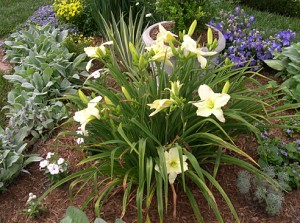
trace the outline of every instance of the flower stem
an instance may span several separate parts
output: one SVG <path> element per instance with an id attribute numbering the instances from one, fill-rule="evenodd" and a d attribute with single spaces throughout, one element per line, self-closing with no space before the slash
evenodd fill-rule
<path id="1" fill-rule="evenodd" d="M 177 196 L 174 186 L 174 184 L 171 184 L 171 188 L 173 193 L 173 218 L 176 219 L 176 210 Z"/>

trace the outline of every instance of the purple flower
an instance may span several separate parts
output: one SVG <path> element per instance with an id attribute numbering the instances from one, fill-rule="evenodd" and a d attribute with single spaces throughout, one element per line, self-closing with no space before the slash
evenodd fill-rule
<path id="1" fill-rule="evenodd" d="M 285 150 L 281 150 L 281 152 L 284 156 L 288 156 L 288 154 Z"/>
<path id="2" fill-rule="evenodd" d="M 287 129 L 286 132 L 287 134 L 291 134 L 292 131 L 289 129 Z"/>
<path id="3" fill-rule="evenodd" d="M 297 140 L 297 144 L 300 145 L 300 140 Z M 299 148 L 299 147 L 298 146 L 298 148 Z"/>

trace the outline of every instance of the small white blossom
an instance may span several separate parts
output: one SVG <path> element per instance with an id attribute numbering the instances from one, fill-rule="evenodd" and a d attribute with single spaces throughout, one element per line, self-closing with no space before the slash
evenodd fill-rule
<path id="1" fill-rule="evenodd" d="M 64 163 L 65 162 L 64 158 L 59 158 L 57 162 L 58 165 L 60 165 Z"/>
<path id="2" fill-rule="evenodd" d="M 98 70 L 94 71 L 91 75 L 92 77 L 96 79 L 100 77 L 100 72 L 101 71 Z"/>
<path id="3" fill-rule="evenodd" d="M 50 163 L 52 164 L 47 165 L 49 166 L 47 167 L 51 175 L 54 175 L 59 173 L 59 166 L 56 164 Z"/>
<path id="4" fill-rule="evenodd" d="M 135 2 L 137 3 L 134 5 L 138 6 L 139 4 L 139 2 Z"/>
<path id="5" fill-rule="evenodd" d="M 84 143 L 84 138 L 77 138 L 76 141 L 79 146 L 81 144 Z"/>
<path id="6" fill-rule="evenodd" d="M 46 158 L 47 160 L 51 158 L 54 154 L 53 152 L 48 152 Z"/>
<path id="7" fill-rule="evenodd" d="M 148 18 L 152 16 L 152 13 L 149 13 L 144 16 L 147 18 Z"/>
<path id="8" fill-rule="evenodd" d="M 47 160 L 42 160 L 39 165 L 41 170 L 41 168 L 43 168 L 47 167 L 49 165 L 49 161 Z"/>

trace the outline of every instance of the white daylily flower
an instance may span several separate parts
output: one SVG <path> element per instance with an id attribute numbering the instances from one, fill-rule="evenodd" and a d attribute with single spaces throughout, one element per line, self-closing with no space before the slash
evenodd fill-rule
<path id="1" fill-rule="evenodd" d="M 222 111 L 221 107 L 225 106 L 230 99 L 230 95 L 229 95 L 225 93 L 214 93 L 212 89 L 207 85 L 201 85 L 198 90 L 198 93 L 200 97 L 200 101 L 192 104 L 198 107 L 197 114 L 198 116 L 207 117 L 211 115 L 212 114 L 214 114 L 217 119 L 221 122 L 225 122 L 225 119 L 223 115 L 223 111 Z"/>
<path id="2" fill-rule="evenodd" d="M 58 165 L 60 165 L 64 163 L 65 162 L 64 158 L 59 158 L 57 162 Z"/>
<path id="3" fill-rule="evenodd" d="M 147 47 L 144 48 L 149 51 L 154 50 L 152 51 L 156 54 L 150 59 L 153 61 L 159 61 L 164 62 L 170 66 L 173 67 L 173 65 L 170 59 L 173 55 L 171 47 L 165 45 L 163 41 L 158 41 L 160 42 L 155 41 L 151 46 Z"/>
<path id="4" fill-rule="evenodd" d="M 49 165 L 49 161 L 47 160 L 42 160 L 39 165 L 40 167 L 40 169 L 47 167 Z"/>
<path id="5" fill-rule="evenodd" d="M 104 43 L 103 42 L 100 46 L 92 47 L 85 47 L 84 49 L 85 53 L 89 56 L 87 57 L 94 58 L 99 58 L 100 54 L 99 56 L 99 51 L 101 51 L 103 55 L 106 55 L 107 51 L 106 50 L 105 45 L 112 45 L 113 43 L 113 41 L 109 41 Z"/>
<path id="6" fill-rule="evenodd" d="M 179 155 L 178 150 L 175 146 L 168 151 L 165 151 L 165 157 L 167 172 L 169 175 L 169 180 L 170 184 L 173 184 L 178 174 L 182 173 L 181 172 L 180 158 Z M 189 170 L 188 169 L 188 165 L 186 161 L 187 160 L 187 156 L 184 155 L 182 156 L 183 160 L 183 171 Z M 156 171 L 160 172 L 158 165 L 156 165 L 155 168 Z"/>
<path id="7" fill-rule="evenodd" d="M 207 59 L 203 56 L 212 56 L 216 54 L 218 52 L 205 52 L 200 49 L 202 48 L 197 48 L 197 44 L 195 40 L 194 40 L 188 35 L 184 35 L 183 40 L 183 44 L 182 42 L 181 49 L 182 49 L 197 55 L 197 59 L 200 64 L 202 69 L 204 69 L 205 68 L 207 64 Z"/>
<path id="8" fill-rule="evenodd" d="M 159 99 L 161 100 L 156 100 L 151 104 L 146 104 L 151 107 L 149 108 L 152 109 L 157 109 L 149 115 L 150 117 L 156 114 L 164 109 L 169 107 L 173 104 L 173 100 L 169 99 Z"/>
<path id="9" fill-rule="evenodd" d="M 144 16 L 147 17 L 147 18 L 152 16 L 152 13 L 149 13 Z"/>
<path id="10" fill-rule="evenodd" d="M 87 108 L 80 111 L 76 112 L 75 113 L 74 117 L 73 117 L 75 121 L 79 122 L 81 125 L 81 131 L 85 134 L 83 135 L 87 135 L 87 131 L 85 129 L 86 124 L 94 118 L 96 117 L 98 120 L 100 117 L 99 110 L 96 108 L 97 104 L 102 98 L 103 97 L 99 96 L 93 99 L 88 103 L 88 107 Z"/>
<path id="11" fill-rule="evenodd" d="M 158 42 L 162 42 L 160 41 L 165 42 L 174 41 L 175 39 L 176 38 L 173 38 L 178 36 L 174 34 L 169 31 L 167 31 L 159 22 L 159 33 L 157 34 L 156 41 Z"/>
<path id="12" fill-rule="evenodd" d="M 60 173 L 59 172 L 59 166 L 56 164 L 51 163 L 51 164 L 48 165 L 47 168 L 52 176 L 53 175 Z"/>
<path id="13" fill-rule="evenodd" d="M 54 154 L 53 152 L 48 152 L 46 158 L 47 160 L 51 158 Z"/>

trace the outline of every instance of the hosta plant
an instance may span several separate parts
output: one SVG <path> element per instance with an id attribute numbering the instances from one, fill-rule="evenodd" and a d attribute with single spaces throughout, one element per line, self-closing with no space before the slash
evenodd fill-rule
<path id="1" fill-rule="evenodd" d="M 299 73 L 300 69 L 300 43 L 295 43 L 290 46 L 286 47 L 283 48 L 281 53 L 274 53 L 274 59 L 270 60 L 264 60 L 264 61 L 268 66 L 277 71 L 279 72 L 276 74 L 282 77 L 286 80 L 282 83 L 282 88 L 283 90 L 286 94 L 285 98 L 290 101 L 293 101 L 300 102 L 300 77 Z"/>
<path id="2" fill-rule="evenodd" d="M 209 189 L 208 184 L 214 186 L 224 199 L 237 222 L 238 216 L 230 200 L 216 179 L 219 166 L 224 163 L 237 165 L 276 185 L 268 176 L 257 169 L 255 161 L 242 150 L 235 145 L 234 141 L 239 132 L 260 134 L 259 130 L 253 123 L 270 118 L 279 111 L 287 109 L 288 106 L 278 106 L 274 109 L 272 105 L 277 102 L 276 96 L 280 94 L 275 88 L 273 92 L 267 90 L 271 85 L 262 85 L 254 79 L 255 73 L 246 70 L 246 68 L 232 70 L 233 64 L 228 61 L 218 67 L 206 69 L 209 65 L 198 68 L 194 67 L 195 59 L 201 57 L 201 51 L 191 52 L 192 46 L 175 50 L 170 39 L 165 36 L 170 48 L 166 46 L 159 51 L 143 51 L 130 42 L 135 37 L 128 34 L 130 30 L 115 29 L 111 38 L 112 44 L 104 44 L 93 48 L 93 59 L 99 59 L 104 65 L 107 72 L 102 72 L 98 79 L 87 79 L 83 87 L 84 91 L 79 90 L 77 95 L 69 95 L 68 98 L 77 110 L 73 118 L 79 124 L 83 134 L 77 136 L 85 140 L 79 147 L 90 154 L 78 164 L 91 163 L 91 167 L 70 175 L 50 188 L 41 198 L 45 197 L 56 186 L 73 179 L 72 188 L 80 182 L 93 182 L 95 191 L 90 196 L 83 207 L 93 200 L 96 213 L 99 217 L 101 208 L 116 188 L 123 188 L 123 205 L 121 218 L 125 215 L 128 202 L 135 198 L 138 215 L 138 222 L 146 221 L 158 221 L 150 218 L 149 208 L 157 208 L 162 223 L 169 201 L 169 187 L 171 188 L 173 208 L 173 216 L 176 217 L 177 187 L 182 187 L 189 200 L 198 222 L 204 222 L 191 188 L 191 184 L 195 184 L 212 209 L 219 223 L 224 221 L 217 205 L 214 193 Z M 174 55 L 178 61 L 174 66 L 171 74 L 165 74 L 164 67 L 170 55 Z M 245 83 L 253 82 L 257 87 L 253 89 L 247 88 Z M 208 163 L 215 167 L 212 173 L 206 169 Z M 158 201 L 156 207 L 151 206 L 154 195 Z M 121 60 L 125 55 L 131 58 L 132 62 Z M 124 41 L 118 41 L 121 33 L 125 37 Z M 243 161 L 237 155 L 247 158 L 249 162 Z M 107 177 L 98 181 L 100 174 Z"/>

